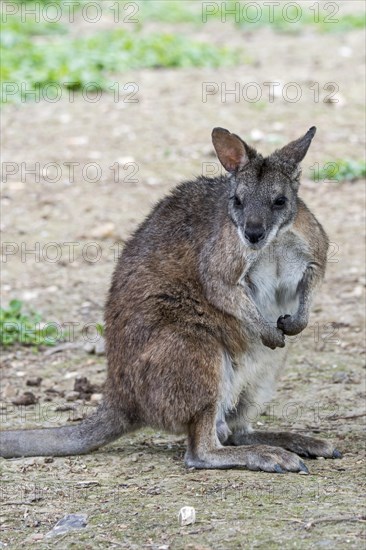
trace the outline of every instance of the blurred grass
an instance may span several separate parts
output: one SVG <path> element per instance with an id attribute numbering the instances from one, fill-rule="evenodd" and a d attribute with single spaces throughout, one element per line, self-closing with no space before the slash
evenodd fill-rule
<path id="1" fill-rule="evenodd" d="M 77 90 L 86 85 L 94 84 L 96 89 L 105 89 L 113 83 L 107 80 L 110 74 L 143 68 L 215 67 L 238 64 L 243 60 L 242 55 L 238 50 L 197 41 L 181 34 L 157 33 L 143 34 L 139 28 L 132 31 L 121 29 L 98 32 L 90 36 L 69 39 L 66 26 L 58 23 L 52 23 L 42 20 L 37 24 L 32 17 L 21 22 L 19 15 L 9 16 L 3 26 L 0 41 L 2 62 L 0 72 L 1 81 L 15 86 L 16 93 L 3 95 L 2 101 L 24 100 L 31 90 L 38 90 L 50 83 L 54 83 Z"/>
<path id="2" fill-rule="evenodd" d="M 364 160 L 342 159 L 335 160 L 337 161 L 327 163 L 322 167 L 312 170 L 311 176 L 314 181 L 335 181 L 339 182 L 352 181 L 366 177 L 366 164 Z"/>
<path id="3" fill-rule="evenodd" d="M 169 23 L 186 23 L 203 24 L 202 17 L 202 2 L 195 0 L 182 1 L 180 0 L 158 0 L 154 1 L 144 0 L 137 0 L 139 18 L 142 23 L 150 21 Z M 124 4 L 128 4 L 128 0 L 124 0 Z"/>
<path id="4" fill-rule="evenodd" d="M 20 300 L 11 300 L 7 308 L 0 308 L 0 345 L 4 346 L 8 346 L 16 344 L 38 346 L 45 345 L 50 346 L 55 344 L 58 331 L 54 323 L 44 323 L 39 313 L 32 311 L 26 313 L 22 312 L 23 304 Z"/>
<path id="5" fill-rule="evenodd" d="M 212 21 L 225 21 L 229 24 L 235 24 L 248 30 L 265 26 L 279 32 L 289 33 L 300 32 L 307 27 L 311 27 L 320 32 L 341 32 L 365 28 L 366 22 L 364 10 L 357 13 L 342 13 L 342 6 L 335 3 L 314 3 L 309 1 L 305 2 L 287 2 L 282 5 L 275 4 L 271 9 L 269 5 L 238 0 L 232 0 L 208 2 L 200 0 L 95 0 L 94 4 L 99 4 L 103 11 L 104 15 L 112 17 L 118 11 L 121 22 L 130 13 L 132 19 L 138 19 L 141 24 L 150 22 L 173 23 L 194 23 L 198 25 L 206 24 Z M 49 4 L 69 5 L 71 0 L 14 0 L 10 3 L 26 4 L 30 7 L 36 3 L 42 6 Z M 90 4 L 90 0 L 72 0 L 75 11 L 82 9 L 84 4 Z M 137 8 L 132 18 L 128 6 Z M 291 20 L 295 20 L 300 13 L 300 21 L 292 23 Z M 70 9 L 66 8 L 62 11 L 67 14 Z M 252 4 L 258 4 L 257 9 Z"/>
<path id="6" fill-rule="evenodd" d="M 55 83 L 78 90 L 87 84 L 95 83 L 95 88 L 106 89 L 111 83 L 107 78 L 108 74 L 122 72 L 133 69 L 146 68 L 176 67 L 215 67 L 239 63 L 241 58 L 239 51 L 190 40 L 181 35 L 163 34 L 152 34 L 140 37 L 136 41 L 136 34 L 119 29 L 111 32 L 101 32 L 89 37 L 72 40 L 59 36 L 54 39 L 51 46 L 34 42 L 24 35 L 7 34 L 1 38 L 2 54 L 1 79 L 3 83 L 9 82 L 14 83 L 19 87 L 18 98 L 22 98 L 21 84 L 25 84 L 27 91 L 41 88 L 49 83 Z"/>
<path id="7" fill-rule="evenodd" d="M 309 7 L 303 4 L 295 3 L 301 7 L 301 16 L 298 22 L 292 23 L 288 21 L 296 20 L 298 14 L 297 7 L 289 2 L 284 15 L 282 6 L 274 6 L 273 13 L 273 18 L 271 18 L 271 12 L 268 5 L 257 3 L 261 11 L 256 12 L 255 9 L 249 7 L 254 2 L 247 2 L 232 0 L 209 2 L 202 2 L 198 0 L 139 0 L 133 3 L 138 5 L 138 13 L 141 22 L 156 21 L 154 22 L 208 24 L 212 21 L 222 21 L 231 24 L 235 23 L 238 27 L 248 30 L 254 30 L 261 27 L 268 27 L 277 32 L 288 33 L 298 33 L 306 28 L 311 27 L 319 32 L 342 32 L 365 27 L 365 15 L 363 11 L 358 14 L 342 14 L 341 10 L 332 14 L 332 10 L 324 10 L 325 6 L 319 6 L 319 14 L 314 13 L 310 8 L 315 3 L 309 2 Z M 123 0 L 121 4 L 129 4 L 128 0 Z M 204 23 L 204 13 L 207 23 Z M 244 8 L 248 4 L 248 11 Z M 258 12 L 258 21 L 254 22 L 257 17 Z"/>
<path id="8" fill-rule="evenodd" d="M 48 84 L 56 84 L 77 90 L 94 83 L 96 89 L 105 89 L 113 83 L 107 80 L 111 74 L 136 69 L 149 68 L 214 67 L 236 65 L 244 62 L 243 53 L 231 48 L 215 45 L 210 42 L 200 42 L 180 32 L 145 32 L 145 24 L 149 22 L 172 24 L 184 23 L 204 26 L 202 14 L 202 2 L 198 0 L 147 0 L 111 2 L 99 2 L 105 17 L 112 22 L 116 12 L 116 6 L 120 7 L 120 22 L 130 13 L 122 9 L 131 4 L 137 5 L 138 9 L 134 16 L 138 23 L 129 24 L 129 30 L 124 27 L 75 38 L 70 38 L 67 17 L 63 17 L 60 22 L 51 23 L 43 17 L 37 22 L 34 16 L 20 17 L 21 4 L 25 4 L 31 10 L 38 7 L 38 12 L 46 4 L 62 5 L 64 0 L 18 0 L 9 4 L 19 5 L 19 14 L 9 15 L 3 19 L 0 43 L 2 61 L 0 71 L 0 77 L 3 83 L 13 85 L 14 94 L 9 93 L 0 100 L 4 102 L 26 99 L 30 91 L 39 90 Z M 291 24 L 285 21 L 282 14 L 282 7 L 275 9 L 273 23 L 269 19 L 269 9 L 262 9 L 260 20 L 256 23 L 242 21 L 234 25 L 234 16 L 228 13 L 235 8 L 241 12 L 246 3 L 230 1 L 224 2 L 212 2 L 215 13 L 207 18 L 207 30 L 211 21 L 221 21 L 223 10 L 227 11 L 227 24 L 232 25 L 233 33 L 268 26 L 277 32 L 296 33 L 309 26 L 322 32 L 343 31 L 365 27 L 364 14 L 351 13 L 343 15 L 339 12 L 334 17 L 340 19 L 338 23 L 324 23 L 325 13 L 320 10 L 319 24 L 314 22 L 314 13 L 303 8 L 300 22 Z M 286 13 L 288 18 L 295 18 L 297 8 L 290 4 Z M 74 4 L 81 10 L 86 0 Z M 3 1 L 2 10 L 7 5 Z"/>

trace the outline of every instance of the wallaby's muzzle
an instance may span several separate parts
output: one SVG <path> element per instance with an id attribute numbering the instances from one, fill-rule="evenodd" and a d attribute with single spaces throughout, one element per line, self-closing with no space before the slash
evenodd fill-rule
<path id="1" fill-rule="evenodd" d="M 257 224 L 247 224 L 245 230 L 245 237 L 251 244 L 255 244 L 258 243 L 263 240 L 266 234 L 265 228 L 261 225 Z"/>

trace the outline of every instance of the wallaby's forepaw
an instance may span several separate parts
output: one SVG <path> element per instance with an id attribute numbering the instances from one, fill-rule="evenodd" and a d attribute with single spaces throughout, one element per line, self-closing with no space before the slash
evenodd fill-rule
<path id="1" fill-rule="evenodd" d="M 300 458 L 300 457 L 293 453 L 280 448 L 263 445 L 258 445 L 249 450 L 247 457 L 247 468 L 251 470 L 258 470 L 277 473 L 294 472 L 300 472 L 309 473 L 308 468 Z"/>
<path id="2" fill-rule="evenodd" d="M 282 348 L 285 347 L 285 336 L 283 332 L 283 331 L 278 328 L 271 328 L 271 330 L 262 335 L 261 338 L 263 344 L 273 350 L 277 348 L 278 347 Z"/>
<path id="3" fill-rule="evenodd" d="M 307 324 L 306 320 L 304 320 L 295 316 L 289 315 L 283 315 L 278 318 L 277 323 L 277 327 L 286 335 L 293 336 L 298 334 L 306 328 Z"/>

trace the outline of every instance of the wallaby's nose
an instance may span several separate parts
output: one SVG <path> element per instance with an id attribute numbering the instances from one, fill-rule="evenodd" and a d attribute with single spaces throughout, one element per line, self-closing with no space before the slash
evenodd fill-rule
<path id="1" fill-rule="evenodd" d="M 245 230 L 245 236 L 249 242 L 254 244 L 260 241 L 264 238 L 265 232 L 265 228 L 261 225 L 250 225 L 252 226 L 247 226 Z"/>

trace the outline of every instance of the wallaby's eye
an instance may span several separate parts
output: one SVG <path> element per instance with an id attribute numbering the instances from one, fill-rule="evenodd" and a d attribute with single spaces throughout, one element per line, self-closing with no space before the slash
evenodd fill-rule
<path id="1" fill-rule="evenodd" d="M 238 207 L 242 206 L 242 202 L 240 198 L 239 197 L 235 195 L 234 198 L 234 204 L 237 208 Z"/>
<path id="2" fill-rule="evenodd" d="M 281 208 L 281 207 L 285 206 L 286 202 L 287 202 L 287 198 L 283 196 L 280 196 L 274 201 L 273 206 L 277 208 Z"/>

